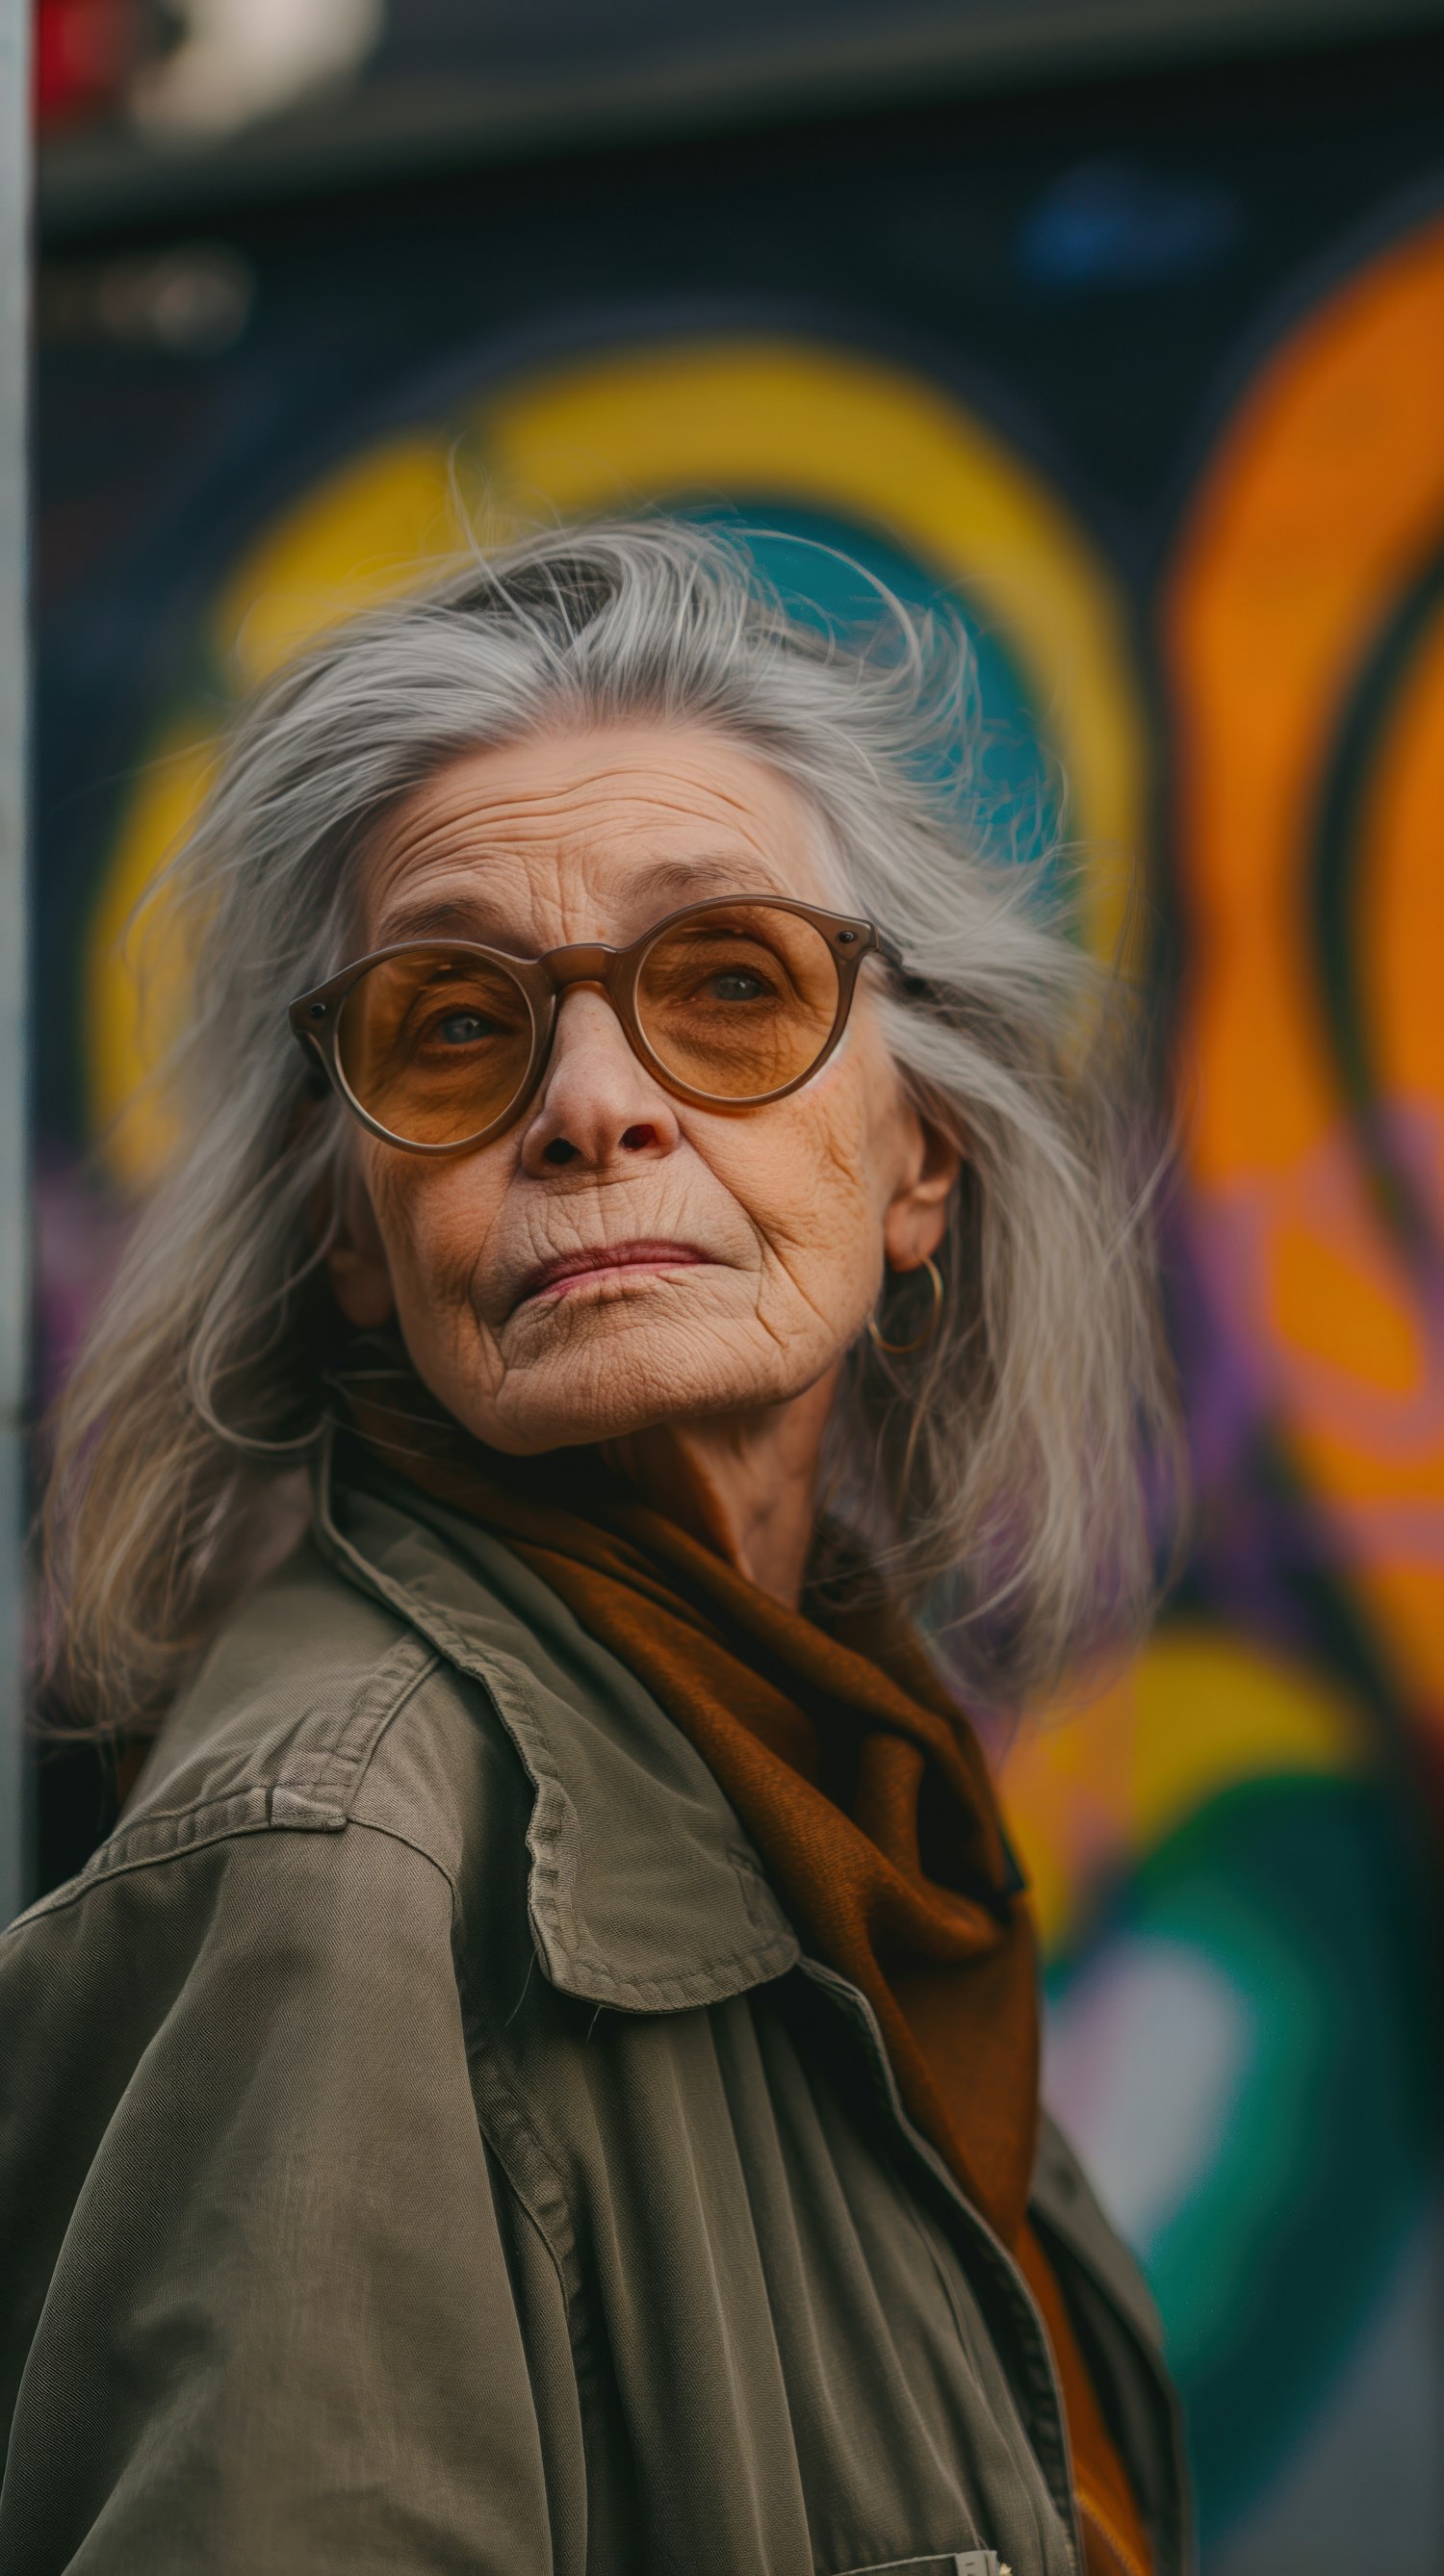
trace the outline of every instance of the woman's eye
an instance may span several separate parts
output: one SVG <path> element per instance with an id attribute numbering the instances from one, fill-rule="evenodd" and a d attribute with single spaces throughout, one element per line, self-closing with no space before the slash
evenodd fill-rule
<path id="1" fill-rule="evenodd" d="M 433 1025 L 433 1037 L 443 1045 L 457 1047 L 470 1045 L 498 1033 L 495 1021 L 476 1011 L 468 1010 L 450 1013 Z"/>
<path id="2" fill-rule="evenodd" d="M 708 997 L 722 1003 L 739 1003 L 752 1002 L 766 997 L 768 987 L 762 977 L 751 970 L 736 968 L 714 974 L 703 988 Z"/>

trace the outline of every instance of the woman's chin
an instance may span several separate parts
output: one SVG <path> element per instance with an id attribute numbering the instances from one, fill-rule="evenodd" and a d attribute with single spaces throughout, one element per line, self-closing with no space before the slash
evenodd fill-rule
<path id="1" fill-rule="evenodd" d="M 484 1403 L 468 1402 L 466 1389 L 444 1398 L 474 1435 L 502 1454 L 520 1456 L 623 1439 L 667 1424 L 693 1421 L 783 1401 L 818 1373 L 797 1355 L 799 1366 L 790 1370 L 774 1336 L 751 1313 L 744 1326 L 677 1314 L 646 1317 L 637 1304 L 604 1306 L 592 1303 L 577 1312 L 572 1328 L 546 1348 L 534 1346 L 512 1362 Z M 590 1329 L 574 1329 L 585 1314 Z"/>

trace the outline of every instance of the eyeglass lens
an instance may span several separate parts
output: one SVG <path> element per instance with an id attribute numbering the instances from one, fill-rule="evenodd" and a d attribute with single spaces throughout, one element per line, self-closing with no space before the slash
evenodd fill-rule
<path id="1" fill-rule="evenodd" d="M 679 916 L 645 947 L 635 975 L 635 1012 L 644 1040 L 665 1075 L 687 1089 L 730 1104 L 762 1100 L 803 1078 L 825 1049 L 838 1011 L 838 973 L 831 946 L 819 928 L 800 916 L 758 902 Z M 438 945 L 410 948 L 378 962 L 353 986 L 341 1013 L 337 1042 L 341 1068 L 352 1097 L 376 1123 L 401 1141 L 427 1146 L 463 1143 L 504 1117 L 526 1082 L 532 1054 L 532 1013 L 525 991 L 506 968 L 459 949 Z"/>
<path id="2" fill-rule="evenodd" d="M 524 1085 L 532 1054 L 532 1013 L 525 993 L 507 970 L 461 950 L 432 947 L 405 950 L 374 964 L 347 995 L 337 1033 L 337 1053 L 347 1086 L 360 1107 L 388 1133 L 409 1144 L 442 1146 L 463 1141 L 501 1119 Z"/>
<path id="3" fill-rule="evenodd" d="M 678 919 L 647 948 L 635 986 L 637 1017 L 652 1053 L 676 1081 L 714 1098 L 741 1101 L 767 1097 L 807 1073 L 827 1042 L 837 1010 L 838 981 L 831 947 L 814 925 L 798 915 L 758 904 L 719 914 L 701 912 Z"/>

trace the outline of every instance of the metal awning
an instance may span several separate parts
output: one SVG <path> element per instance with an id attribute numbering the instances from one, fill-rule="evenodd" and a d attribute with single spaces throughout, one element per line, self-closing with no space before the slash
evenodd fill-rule
<path id="1" fill-rule="evenodd" d="M 42 153 L 38 197 L 42 230 L 51 239 L 117 224 L 186 222 L 228 204 L 476 163 L 893 106 L 993 88 L 1131 72 L 1186 62 L 1378 38 L 1444 21 L 1444 0 L 688 0 L 607 0 L 491 0 L 485 9 L 439 0 L 334 0 L 339 28 L 350 9 L 355 45 L 310 74 L 314 85 L 289 108 L 244 114 L 244 81 L 213 55 L 215 116 L 196 89 L 187 129 L 183 80 L 135 121 L 54 141 Z M 240 112 L 225 124 L 226 79 Z M 203 42 L 213 13 L 195 12 Z"/>

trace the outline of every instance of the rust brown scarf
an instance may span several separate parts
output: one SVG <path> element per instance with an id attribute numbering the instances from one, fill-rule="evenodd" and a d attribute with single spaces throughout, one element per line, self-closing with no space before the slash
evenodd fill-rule
<path id="1" fill-rule="evenodd" d="M 775 1602 L 713 1552 L 582 1459 L 568 1460 L 563 1508 L 534 1469 L 488 1474 L 483 1453 L 434 1455 L 412 1416 L 406 1452 L 398 1454 L 396 1414 L 356 1402 L 352 1414 L 373 1448 L 419 1487 L 497 1535 L 641 1681 L 705 1759 L 750 1837 L 807 1948 L 859 1988 L 875 2010 L 907 2112 L 1020 2263 L 1046 2317 L 1065 2398 L 1091 2576 L 1149 2576 L 1148 2542 L 1051 2269 L 1026 2217 L 1038 2117 L 1039 2028 L 1035 1934 L 1003 1836 L 995 1795 L 979 1741 L 910 1628 L 882 1611 L 829 1614 L 827 1628 Z"/>

